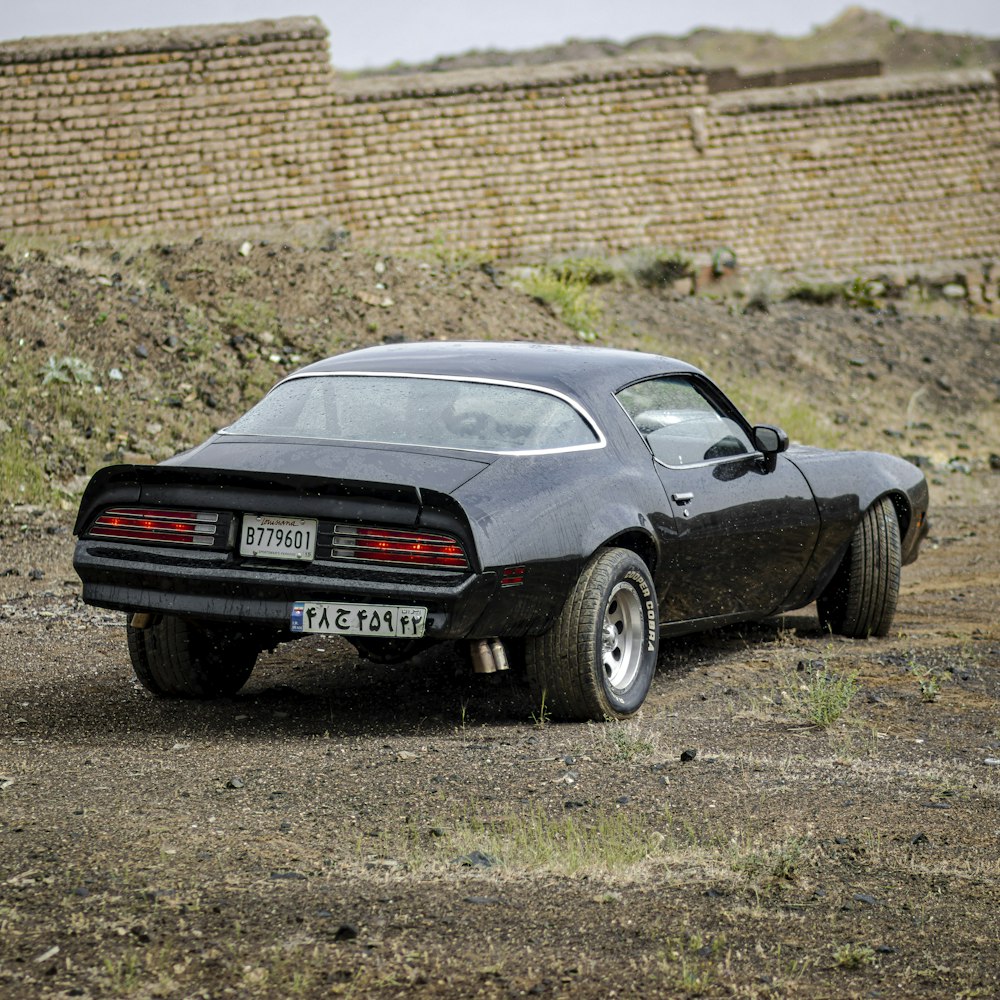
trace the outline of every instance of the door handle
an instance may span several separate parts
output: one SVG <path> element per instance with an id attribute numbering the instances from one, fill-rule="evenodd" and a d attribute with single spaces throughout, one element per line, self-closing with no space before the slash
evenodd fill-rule
<path id="1" fill-rule="evenodd" d="M 671 493 L 671 500 L 680 505 L 684 505 L 690 502 L 694 499 L 694 494 L 691 492 L 685 492 L 681 493 Z"/>

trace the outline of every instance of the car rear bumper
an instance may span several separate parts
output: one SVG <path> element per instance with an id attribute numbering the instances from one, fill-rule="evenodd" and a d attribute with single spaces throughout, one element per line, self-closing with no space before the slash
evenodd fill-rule
<path id="1" fill-rule="evenodd" d="M 499 590 L 496 573 L 465 574 L 394 570 L 391 579 L 381 572 L 351 566 L 349 576 L 343 565 L 331 562 L 277 567 L 259 560 L 235 560 L 230 553 L 132 546 L 85 539 L 77 543 L 73 565 L 83 581 L 83 598 L 86 603 L 112 609 L 183 615 L 211 620 L 252 624 L 289 630 L 293 601 L 343 602 L 419 606 L 428 608 L 426 635 L 437 640 L 474 636 L 476 625 Z"/>

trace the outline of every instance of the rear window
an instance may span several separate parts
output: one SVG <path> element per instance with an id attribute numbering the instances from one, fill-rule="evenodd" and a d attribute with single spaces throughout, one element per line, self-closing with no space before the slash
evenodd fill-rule
<path id="1" fill-rule="evenodd" d="M 376 443 L 497 452 L 533 452 L 597 446 L 601 440 L 587 419 L 566 399 L 541 389 L 506 384 L 431 377 L 371 375 L 321 375 L 293 378 L 276 386 L 264 399 L 222 433 Z"/>

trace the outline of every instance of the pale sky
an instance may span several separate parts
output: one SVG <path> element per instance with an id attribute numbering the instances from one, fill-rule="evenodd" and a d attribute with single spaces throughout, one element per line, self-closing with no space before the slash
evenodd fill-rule
<path id="1" fill-rule="evenodd" d="M 331 59 L 336 68 L 347 69 L 386 65 L 394 61 L 418 62 L 475 48 L 523 48 L 558 43 L 570 38 L 624 41 L 645 34 L 684 34 L 698 26 L 766 31 L 795 36 L 807 34 L 814 26 L 828 22 L 847 6 L 846 0 L 715 0 L 710 4 L 680 3 L 663 0 L 309 0 L 177 0 L 153 3 L 130 0 L 0 0 L 0 41 L 32 36 L 234 22 L 302 15 L 319 16 L 330 33 Z M 914 27 L 1000 37 L 1000 2 L 996 0 L 874 0 L 865 5 Z"/>

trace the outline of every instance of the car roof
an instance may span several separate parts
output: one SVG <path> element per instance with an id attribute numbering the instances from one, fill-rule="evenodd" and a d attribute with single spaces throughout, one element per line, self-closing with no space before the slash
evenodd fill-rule
<path id="1" fill-rule="evenodd" d="M 628 383 L 659 374 L 686 372 L 700 373 L 698 369 L 676 359 L 645 353 L 599 347 L 509 342 L 473 342 L 450 341 L 390 344 L 347 352 L 310 365 L 294 374 L 369 372 L 409 373 L 427 375 L 465 376 L 533 384 L 577 395 L 590 395 L 613 391 Z"/>

